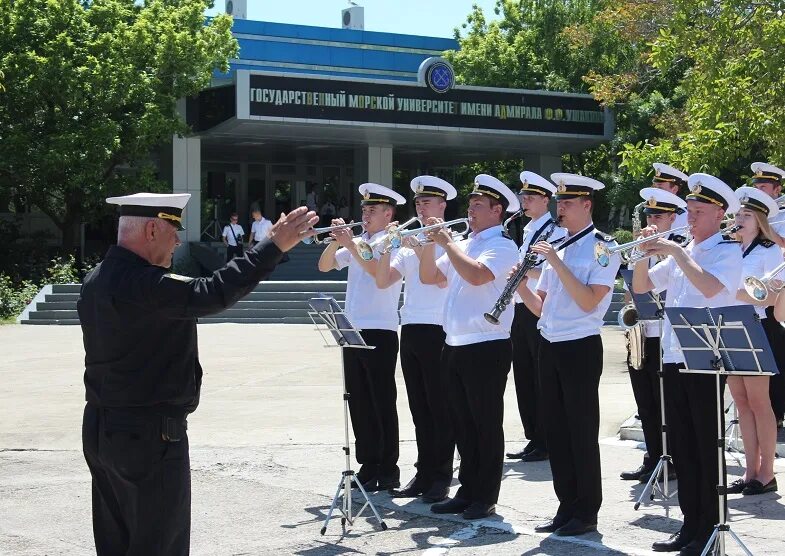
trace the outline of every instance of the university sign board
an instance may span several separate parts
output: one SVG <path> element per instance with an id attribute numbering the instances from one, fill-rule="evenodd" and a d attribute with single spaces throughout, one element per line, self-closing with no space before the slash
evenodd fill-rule
<path id="1" fill-rule="evenodd" d="M 605 137 L 606 115 L 602 107 L 589 95 L 495 88 L 434 86 L 430 83 L 411 83 L 392 81 L 351 80 L 325 77 L 310 77 L 240 70 L 237 77 L 237 119 L 265 120 L 282 119 L 300 121 L 381 125 L 476 129 L 488 131 L 578 135 L 597 138 Z M 446 83 L 445 70 L 437 67 L 440 72 L 427 72 L 428 78 L 440 79 L 437 85 Z"/>

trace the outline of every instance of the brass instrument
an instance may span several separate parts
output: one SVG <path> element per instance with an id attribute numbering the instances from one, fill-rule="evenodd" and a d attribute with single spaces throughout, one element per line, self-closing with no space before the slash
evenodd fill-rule
<path id="1" fill-rule="evenodd" d="M 392 249 L 400 247 L 402 242 L 401 231 L 419 220 L 418 217 L 413 217 L 402 224 L 391 226 L 386 233 L 372 241 L 368 242 L 361 240 L 357 243 L 357 248 L 362 260 L 369 261 L 374 258 L 374 253 L 377 248 L 381 248 L 382 252 L 386 252 Z"/>
<path id="2" fill-rule="evenodd" d="M 360 226 L 361 228 L 363 224 L 361 221 L 356 223 L 351 223 L 319 228 L 311 228 L 316 233 L 312 236 L 306 237 L 302 239 L 302 242 L 306 244 L 317 244 L 326 245 L 334 241 L 332 237 L 319 238 L 318 235 L 328 234 L 334 231 Z"/>
<path id="3" fill-rule="evenodd" d="M 638 312 L 634 304 L 630 303 L 622 308 L 618 314 L 618 323 L 621 328 L 625 330 L 625 337 L 628 356 L 628 363 L 631 368 L 635 370 L 641 370 L 644 366 L 646 362 L 645 349 L 645 343 L 646 337 L 644 325 L 638 318 Z"/>
<path id="4" fill-rule="evenodd" d="M 612 256 L 617 253 L 621 256 L 623 261 L 629 260 L 630 255 L 624 255 L 625 252 L 635 248 L 651 240 L 666 237 L 671 234 L 689 230 L 690 226 L 688 225 L 661 232 L 660 232 L 619 245 L 610 247 L 603 243 L 597 243 L 595 246 L 595 258 L 598 264 L 604 267 L 607 267 Z"/>
<path id="5" fill-rule="evenodd" d="M 764 301 L 768 298 L 770 293 L 779 293 L 785 286 L 785 282 L 776 278 L 785 268 L 785 261 L 774 269 L 762 277 L 758 278 L 757 277 L 749 276 L 744 279 L 744 287 L 746 292 L 754 299 L 758 301 Z"/>
<path id="6" fill-rule="evenodd" d="M 484 318 L 491 324 L 498 325 L 500 322 L 499 318 L 509 305 L 518 287 L 528 271 L 535 267 L 541 262 L 538 254 L 529 250 L 525 256 L 523 262 L 516 271 L 509 279 L 491 311 L 484 313 Z M 554 231 L 557 225 L 556 221 L 552 221 L 547 229 L 538 241 L 547 241 Z"/>
<path id="7" fill-rule="evenodd" d="M 401 233 L 402 239 L 411 236 L 416 240 L 419 246 L 422 246 L 434 243 L 431 239 L 421 240 L 417 240 L 416 236 L 429 231 L 446 227 L 452 228 L 452 227 L 461 225 L 466 226 L 461 230 L 450 230 L 450 234 L 454 242 L 455 241 L 466 234 L 470 231 L 469 227 L 468 218 L 460 218 L 449 221 L 430 225 L 417 229 L 411 230 L 407 230 Z"/>
<path id="8" fill-rule="evenodd" d="M 515 220 L 519 218 L 524 215 L 524 210 L 520 209 L 514 213 L 504 221 L 502 225 L 505 232 L 509 234 L 508 229 L 509 225 Z"/>

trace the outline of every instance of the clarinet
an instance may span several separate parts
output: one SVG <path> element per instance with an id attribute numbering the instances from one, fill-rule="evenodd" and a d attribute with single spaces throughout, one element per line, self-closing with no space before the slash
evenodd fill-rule
<path id="1" fill-rule="evenodd" d="M 491 311 L 484 313 L 484 318 L 490 323 L 497 326 L 500 322 L 499 318 L 509 305 L 517 289 L 527 272 L 535 267 L 539 264 L 539 255 L 529 250 L 524 257 L 523 263 L 519 267 L 517 271 L 511 276 Z M 556 222 L 552 221 L 549 227 L 544 233 L 539 241 L 547 241 L 552 234 L 556 226 Z"/>

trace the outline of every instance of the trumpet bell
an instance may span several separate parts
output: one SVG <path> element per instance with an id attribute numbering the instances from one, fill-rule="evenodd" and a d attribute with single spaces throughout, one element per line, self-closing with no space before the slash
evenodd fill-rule
<path id="1" fill-rule="evenodd" d="M 635 326 L 639 323 L 638 312 L 634 305 L 635 304 L 628 304 L 619 311 L 617 319 L 619 326 L 626 330 Z"/>
<path id="2" fill-rule="evenodd" d="M 745 290 L 751 297 L 757 301 L 765 301 L 769 295 L 769 290 L 764 282 L 759 278 L 750 276 L 744 279 Z"/>

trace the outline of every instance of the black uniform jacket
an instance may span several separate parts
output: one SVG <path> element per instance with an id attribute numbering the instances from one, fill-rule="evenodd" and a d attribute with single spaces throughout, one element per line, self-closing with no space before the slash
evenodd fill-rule
<path id="1" fill-rule="evenodd" d="M 168 270 L 151 264 L 131 251 L 118 246 L 111 247 L 105 258 L 84 280 L 77 305 L 84 340 L 86 401 L 100 407 L 150 407 L 161 413 L 179 416 L 192 412 L 198 406 L 202 375 L 198 357 L 196 318 L 220 312 L 231 306 L 254 289 L 258 282 L 268 276 L 282 257 L 282 253 L 272 241 L 265 239 L 240 258 L 236 258 L 207 278 L 191 278 L 170 274 Z"/>

